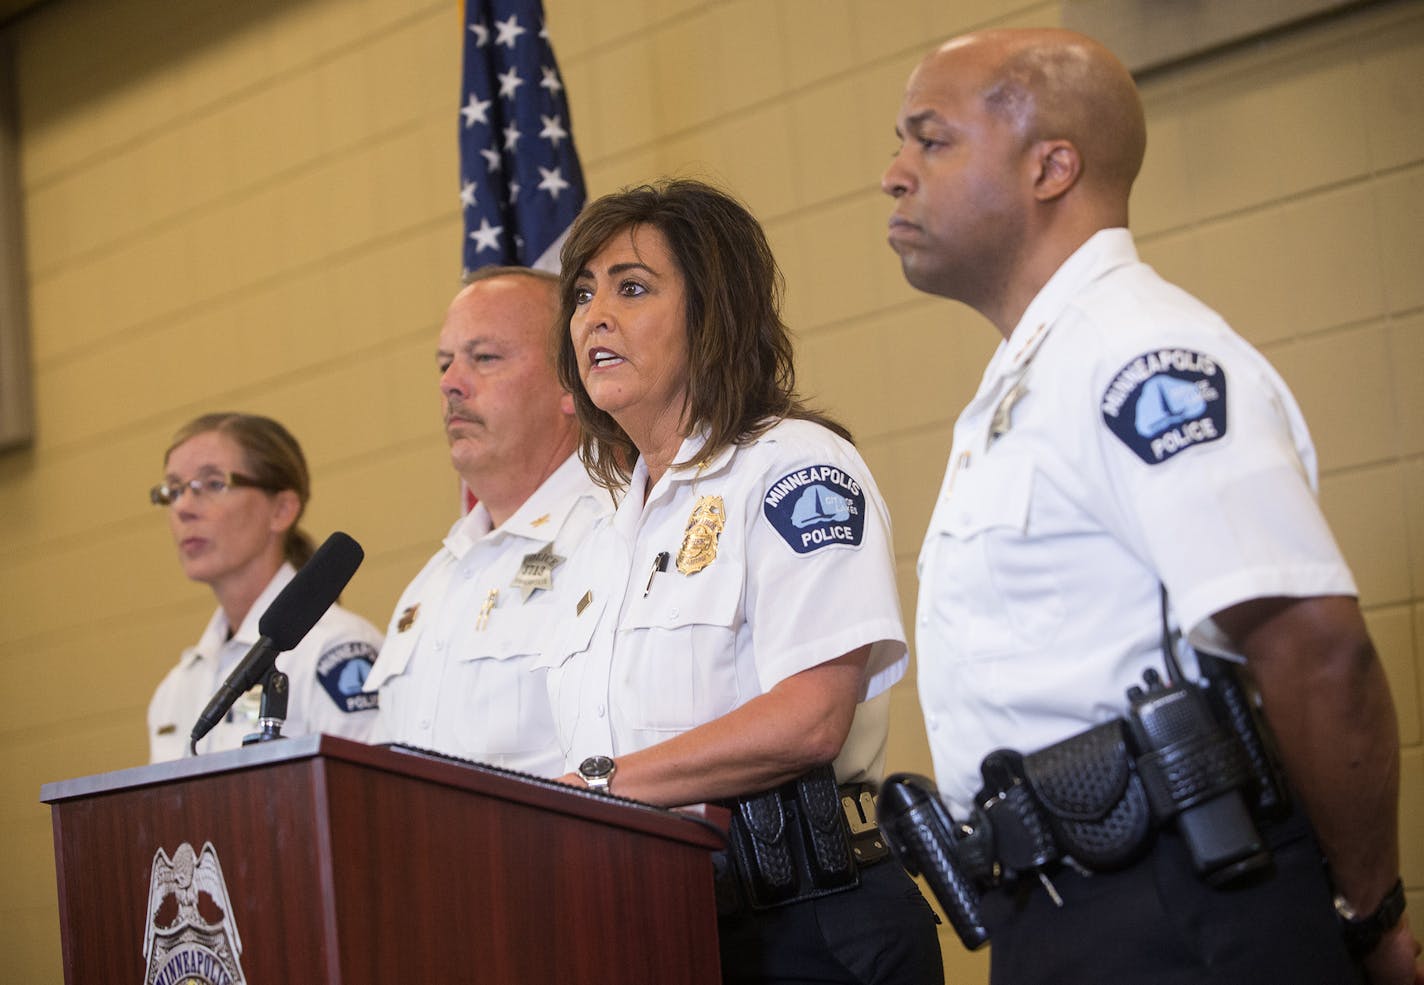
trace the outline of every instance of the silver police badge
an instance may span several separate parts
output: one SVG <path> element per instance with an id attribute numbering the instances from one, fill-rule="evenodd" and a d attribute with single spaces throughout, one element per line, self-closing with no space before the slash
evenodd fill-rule
<path id="1" fill-rule="evenodd" d="M 550 542 L 538 551 L 524 556 L 519 571 L 511 583 L 513 587 L 521 589 L 523 593 L 522 601 L 527 601 L 536 590 L 552 590 L 552 570 L 567 559 L 553 552 L 553 542 Z"/>
<path id="2" fill-rule="evenodd" d="M 151 872 L 144 950 L 147 967 L 144 985 L 247 985 L 239 961 L 241 944 L 217 854 L 211 843 L 206 841 L 199 855 L 186 841 L 180 845 L 171 860 L 161 847 L 155 854 Z"/>

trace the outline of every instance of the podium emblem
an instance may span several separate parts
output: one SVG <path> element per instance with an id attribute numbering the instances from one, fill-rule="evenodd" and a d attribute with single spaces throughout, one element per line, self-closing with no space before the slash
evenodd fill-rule
<path id="1" fill-rule="evenodd" d="M 239 961 L 241 944 L 217 853 L 210 842 L 205 842 L 199 854 L 185 841 L 170 859 L 161 846 L 156 852 L 151 871 L 144 948 L 146 966 L 145 985 L 247 985 Z"/>

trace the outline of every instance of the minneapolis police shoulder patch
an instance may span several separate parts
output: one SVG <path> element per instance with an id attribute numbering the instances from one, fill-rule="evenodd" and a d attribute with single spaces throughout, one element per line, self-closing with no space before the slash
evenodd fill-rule
<path id="1" fill-rule="evenodd" d="M 862 486 L 842 469 L 829 465 L 815 465 L 789 473 L 770 485 L 763 497 L 764 516 L 792 549 L 802 555 L 833 545 L 858 547 L 862 540 L 865 518 L 865 495 Z"/>
<path id="2" fill-rule="evenodd" d="M 369 644 L 361 641 L 347 641 L 331 647 L 321 654 L 317 664 L 317 676 L 324 689 L 339 709 L 348 713 L 378 708 L 378 695 L 374 693 L 363 693 L 362 688 L 371 669 L 376 655 L 375 649 Z"/>
<path id="3" fill-rule="evenodd" d="M 1176 348 L 1154 350 L 1136 357 L 1119 370 L 1103 394 L 1100 407 L 1105 425 L 1147 465 L 1157 465 L 1192 447 L 1221 439 L 1227 433 L 1227 389 L 1225 373 L 1212 357 L 1200 352 Z"/>

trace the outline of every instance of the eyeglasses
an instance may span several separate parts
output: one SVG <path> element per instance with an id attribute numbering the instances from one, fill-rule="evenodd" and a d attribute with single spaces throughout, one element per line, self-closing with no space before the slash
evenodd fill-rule
<path id="1" fill-rule="evenodd" d="M 216 497 L 232 488 L 245 487 L 256 488 L 274 492 L 279 491 L 272 485 L 238 473 L 227 473 L 207 476 L 181 481 L 160 483 L 149 490 L 150 500 L 155 505 L 167 507 L 176 503 L 185 491 L 191 490 L 195 497 L 211 496 Z"/>

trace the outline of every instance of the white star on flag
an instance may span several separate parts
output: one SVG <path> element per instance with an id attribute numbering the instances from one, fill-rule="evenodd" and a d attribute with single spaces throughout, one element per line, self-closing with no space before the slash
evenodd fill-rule
<path id="1" fill-rule="evenodd" d="M 547 89 L 552 95 L 556 95 L 563 90 L 563 86 L 558 77 L 557 73 L 553 68 L 546 66 L 541 66 L 541 72 L 542 78 L 540 84 L 541 87 Z"/>
<path id="2" fill-rule="evenodd" d="M 500 170 L 501 164 L 501 159 L 499 151 L 491 148 L 481 148 L 479 152 L 485 160 L 487 170 L 492 173 Z"/>
<path id="3" fill-rule="evenodd" d="M 469 24 L 469 30 L 475 34 L 476 38 L 476 45 L 483 48 L 488 43 L 489 35 L 489 29 L 481 22 L 473 22 Z"/>
<path id="4" fill-rule="evenodd" d="M 511 67 L 508 72 L 498 76 L 500 84 L 499 91 L 500 96 L 513 100 L 519 86 L 524 84 L 515 67 Z"/>
<path id="5" fill-rule="evenodd" d="M 512 123 L 503 130 L 505 140 L 504 149 L 508 151 L 513 151 L 518 141 L 522 135 L 515 124 Z"/>
<path id="6" fill-rule="evenodd" d="M 553 198 L 557 200 L 559 191 L 570 187 L 569 183 L 563 179 L 559 168 L 547 169 L 539 166 L 538 170 L 543 177 L 538 186 L 540 190 L 548 191 Z"/>
<path id="7" fill-rule="evenodd" d="M 541 115 L 543 126 L 539 136 L 550 141 L 556 148 L 560 140 L 568 137 L 567 131 L 562 127 L 561 122 L 557 116 L 550 117 Z"/>
<path id="8" fill-rule="evenodd" d="M 493 101 L 484 101 L 478 100 L 476 94 L 471 91 L 467 104 L 459 110 L 464 117 L 464 127 L 469 128 L 476 122 L 488 124 L 487 112 Z"/>
<path id="9" fill-rule="evenodd" d="M 462 184 L 460 194 L 460 199 L 464 208 L 473 208 L 476 204 L 475 193 L 477 186 L 475 182 L 471 181 L 467 181 Z"/>
<path id="10" fill-rule="evenodd" d="M 507 21 L 503 22 L 496 20 L 495 25 L 497 33 L 496 44 L 503 44 L 513 50 L 518 37 L 527 31 L 518 25 L 517 15 L 511 15 Z"/>
<path id="11" fill-rule="evenodd" d="M 491 226 L 488 219 L 482 219 L 480 228 L 470 232 L 469 237 L 477 243 L 477 253 L 489 249 L 499 253 L 500 248 L 499 237 L 503 230 L 503 226 Z"/>

